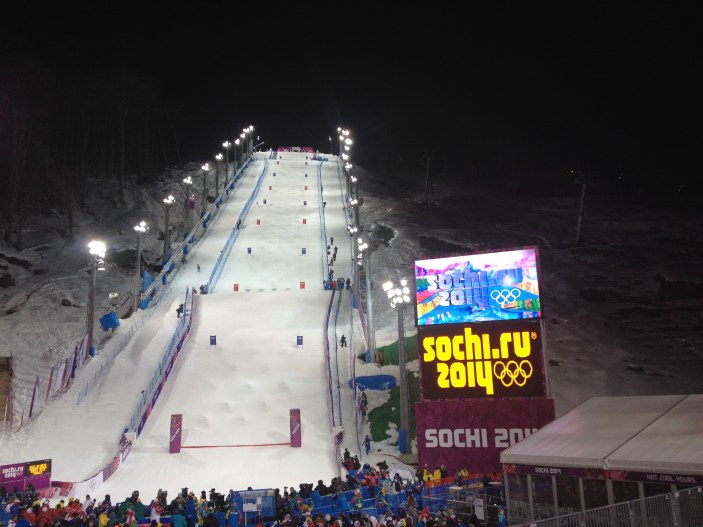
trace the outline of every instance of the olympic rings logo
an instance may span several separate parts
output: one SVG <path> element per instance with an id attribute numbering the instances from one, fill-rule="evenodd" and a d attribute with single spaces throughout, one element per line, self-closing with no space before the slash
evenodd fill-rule
<path id="1" fill-rule="evenodd" d="M 523 360 L 519 363 L 514 360 L 509 360 L 507 364 L 501 361 L 496 361 L 493 366 L 493 372 L 495 376 L 505 387 L 509 387 L 514 384 L 521 387 L 525 385 L 527 380 L 533 375 L 533 365 L 527 360 Z"/>
<path id="2" fill-rule="evenodd" d="M 505 288 L 504 289 L 496 290 L 491 291 L 490 295 L 492 299 L 501 304 L 511 303 L 516 301 L 521 295 L 521 289 L 515 288 L 509 289 Z"/>

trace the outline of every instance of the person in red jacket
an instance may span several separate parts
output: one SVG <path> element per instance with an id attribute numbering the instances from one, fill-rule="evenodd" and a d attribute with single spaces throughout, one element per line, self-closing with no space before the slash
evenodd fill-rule
<path id="1" fill-rule="evenodd" d="M 47 522 L 50 526 L 52 524 L 55 516 L 53 509 L 51 507 L 48 499 L 45 499 L 41 505 L 37 516 L 38 522 L 38 527 L 44 527 Z"/>
<path id="2" fill-rule="evenodd" d="M 28 520 L 32 527 L 37 527 L 37 523 L 38 519 L 36 514 L 34 512 L 33 508 L 29 507 L 23 512 L 23 516 Z"/>
<path id="3" fill-rule="evenodd" d="M 376 488 L 378 484 L 378 478 L 376 473 L 374 469 L 371 469 L 367 475 L 366 479 L 369 490 L 369 494 L 370 498 L 375 498 L 376 494 Z"/>

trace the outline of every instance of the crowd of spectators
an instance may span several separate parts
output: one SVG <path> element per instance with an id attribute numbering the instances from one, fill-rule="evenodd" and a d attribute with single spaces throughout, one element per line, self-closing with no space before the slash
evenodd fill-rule
<path id="1" fill-rule="evenodd" d="M 199 496 L 185 488 L 170 501 L 167 492 L 161 490 L 147 504 L 143 503 L 138 491 L 134 491 L 129 497 L 114 503 L 108 494 L 100 501 L 87 494 L 85 499 L 69 498 L 51 506 L 49 500 L 40 498 L 30 483 L 25 491 L 0 489 L 0 504 L 7 520 L 5 527 L 136 527 L 143 525 L 159 527 L 169 523 L 174 527 L 236 527 L 246 525 L 281 527 L 470 527 L 472 518 L 458 518 L 451 509 L 432 507 L 426 494 L 426 483 L 448 476 L 444 467 L 418 469 L 414 477 L 403 479 L 399 473 L 391 474 L 385 461 L 374 467 L 366 464 L 361 467 L 357 457 L 344 450 L 344 463 L 347 470 L 346 478 L 334 477 L 328 486 L 320 479 L 315 487 L 310 483 L 300 483 L 298 490 L 293 486 L 275 490 L 275 514 L 270 517 L 245 517 L 242 513 L 242 497 L 231 488 L 227 494 L 221 494 L 212 489 L 207 494 L 203 489 Z M 315 506 L 326 495 L 335 505 L 326 513 Z M 454 484 L 463 484 L 469 473 L 464 468 L 455 475 Z M 346 507 L 342 507 L 343 494 L 353 496 Z"/>

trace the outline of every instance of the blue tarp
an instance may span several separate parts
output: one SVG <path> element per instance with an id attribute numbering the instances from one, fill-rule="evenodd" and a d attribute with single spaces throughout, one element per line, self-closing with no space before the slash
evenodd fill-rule
<path id="1" fill-rule="evenodd" d="M 106 331 L 120 326 L 119 317 L 118 319 L 117 313 L 113 311 L 101 317 L 99 321 L 103 330 Z"/>
<path id="2" fill-rule="evenodd" d="M 143 286 L 144 290 L 148 289 L 148 288 L 154 281 L 155 280 L 153 275 L 146 270 L 144 270 L 143 282 Z"/>
<path id="3" fill-rule="evenodd" d="M 390 375 L 375 375 L 371 376 L 362 376 L 356 378 L 357 386 L 362 390 L 370 389 L 371 390 L 390 390 L 396 386 L 396 380 L 394 376 Z M 352 388 L 352 381 L 350 378 L 349 385 Z"/>
<path id="4" fill-rule="evenodd" d="M 164 266 L 166 265 L 172 256 L 172 251 L 169 247 L 169 249 L 166 256 L 162 260 L 161 264 Z"/>

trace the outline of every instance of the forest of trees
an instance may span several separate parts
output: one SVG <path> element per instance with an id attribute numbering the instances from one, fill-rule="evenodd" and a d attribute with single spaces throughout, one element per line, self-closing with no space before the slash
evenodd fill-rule
<path id="1" fill-rule="evenodd" d="M 149 78 L 125 66 L 106 66 L 78 64 L 44 64 L 25 62 L 0 71 L 0 180 L 2 187 L 0 194 L 0 234 L 4 240 L 21 250 L 23 218 L 39 203 L 64 209 L 68 215 L 67 236 L 72 237 L 72 216 L 84 200 L 88 179 L 114 178 L 118 183 L 119 195 L 115 198 L 119 204 L 123 201 L 123 185 L 126 173 L 144 182 L 162 172 L 167 167 L 182 164 L 179 141 L 182 118 L 181 111 L 176 102 L 163 95 L 163 88 L 156 79 Z"/>

